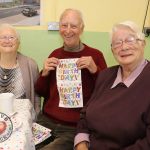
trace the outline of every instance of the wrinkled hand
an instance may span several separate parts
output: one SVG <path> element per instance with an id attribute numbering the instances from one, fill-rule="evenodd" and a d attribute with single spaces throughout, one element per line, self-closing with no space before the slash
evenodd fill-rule
<path id="1" fill-rule="evenodd" d="M 85 56 L 80 58 L 79 58 L 77 62 L 77 66 L 79 70 L 80 69 L 87 68 L 91 73 L 95 73 L 97 71 L 97 67 L 92 57 L 90 56 Z"/>
<path id="2" fill-rule="evenodd" d="M 47 76 L 48 75 L 50 71 L 55 70 L 59 62 L 59 59 L 58 59 L 54 57 L 50 57 L 52 58 L 47 58 L 44 63 L 43 67 L 42 76 Z"/>
<path id="3" fill-rule="evenodd" d="M 84 142 L 80 142 L 80 143 L 76 145 L 75 150 L 88 150 L 88 143 L 83 141 Z"/>

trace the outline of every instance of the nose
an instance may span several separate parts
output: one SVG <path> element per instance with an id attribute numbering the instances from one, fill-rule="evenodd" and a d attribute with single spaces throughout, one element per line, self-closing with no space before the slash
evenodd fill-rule
<path id="1" fill-rule="evenodd" d="M 6 43 L 9 43 L 11 41 L 9 37 L 8 36 L 5 40 Z"/>
<path id="2" fill-rule="evenodd" d="M 124 41 L 122 41 L 122 47 L 121 45 L 122 49 L 123 50 L 128 50 L 128 46 L 126 42 Z"/>
<path id="3" fill-rule="evenodd" d="M 69 33 L 71 29 L 70 23 L 69 25 L 68 23 L 66 30 L 67 33 Z"/>

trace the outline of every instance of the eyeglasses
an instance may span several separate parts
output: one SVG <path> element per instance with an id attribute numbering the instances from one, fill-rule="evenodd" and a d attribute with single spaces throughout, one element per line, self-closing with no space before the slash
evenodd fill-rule
<path id="1" fill-rule="evenodd" d="M 14 41 L 18 38 L 14 36 L 0 36 L 0 41 L 6 41 L 4 40 Z"/>
<path id="2" fill-rule="evenodd" d="M 124 44 L 122 43 L 126 43 L 128 45 L 133 45 L 137 43 L 137 41 L 142 41 L 142 40 L 137 38 L 133 36 L 129 36 L 131 37 L 128 37 L 124 40 L 113 41 L 111 45 L 111 47 L 114 49 L 119 48 Z"/>

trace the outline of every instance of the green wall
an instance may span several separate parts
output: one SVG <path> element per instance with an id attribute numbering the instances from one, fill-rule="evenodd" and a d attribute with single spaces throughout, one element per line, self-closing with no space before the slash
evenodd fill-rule
<path id="1" fill-rule="evenodd" d="M 21 46 L 20 50 L 22 53 L 35 59 L 38 64 L 40 69 L 42 68 L 43 64 L 44 61 L 53 50 L 61 46 L 62 45 L 62 41 L 60 36 L 59 35 L 58 31 L 54 31 L 38 30 L 18 30 L 21 36 Z M 90 46 L 94 47 L 102 51 L 109 67 L 110 66 L 117 64 L 116 63 L 112 55 L 110 47 L 109 38 L 109 34 L 106 32 L 84 32 L 81 38 L 83 42 Z M 150 59 L 150 38 L 149 36 L 146 40 L 147 44 L 145 50 L 145 57 L 148 59 Z"/>

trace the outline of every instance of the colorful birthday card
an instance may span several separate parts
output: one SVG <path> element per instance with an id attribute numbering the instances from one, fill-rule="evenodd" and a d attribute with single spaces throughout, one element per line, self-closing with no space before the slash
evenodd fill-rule
<path id="1" fill-rule="evenodd" d="M 81 74 L 81 70 L 78 69 L 76 63 L 78 59 L 79 58 L 74 58 L 76 59 L 60 59 L 59 65 L 57 67 L 56 74 L 57 82 L 57 86 L 59 93 L 60 100 L 59 105 L 59 107 L 72 108 L 76 108 L 83 107 L 83 103 L 82 88 Z"/>
<path id="2" fill-rule="evenodd" d="M 47 139 L 47 138 L 51 136 L 51 132 L 50 134 L 51 130 L 39 124 L 35 123 L 34 122 L 32 126 L 33 140 L 35 145 L 36 145 L 42 142 Z"/>

